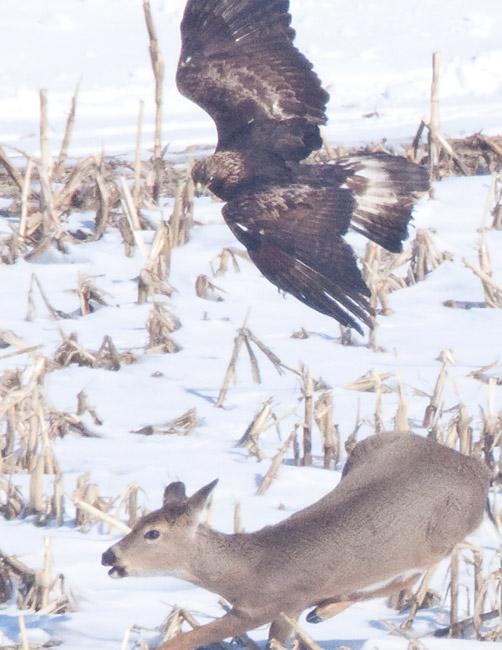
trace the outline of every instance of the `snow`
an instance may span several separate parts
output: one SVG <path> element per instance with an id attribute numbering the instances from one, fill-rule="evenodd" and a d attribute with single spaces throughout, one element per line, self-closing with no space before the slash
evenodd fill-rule
<path id="1" fill-rule="evenodd" d="M 480 226 L 490 184 L 489 177 L 447 179 L 436 185 L 433 199 L 423 199 L 415 210 L 415 228 L 434 228 L 437 247 L 454 255 L 423 282 L 390 295 L 392 315 L 379 318 L 377 342 L 385 351 L 372 352 L 357 334 L 354 347 L 340 346 L 338 325 L 289 297 L 283 298 L 250 263 L 239 259 L 240 273 L 231 270 L 213 281 L 224 290 L 221 303 L 197 298 L 193 284 L 200 273 L 211 277 L 210 263 L 224 246 L 239 247 L 220 216 L 220 205 L 205 197 L 196 200 L 196 224 L 189 244 L 174 251 L 170 282 L 178 291 L 165 303 L 183 324 L 173 335 L 182 351 L 171 355 L 145 353 L 147 320 L 152 304 L 136 305 L 136 278 L 145 261 L 139 252 L 126 259 L 118 232 L 110 228 L 100 241 L 72 247 L 68 255 L 52 253 L 33 261 L 0 267 L 1 330 L 10 330 L 50 358 L 66 333 L 77 332 L 79 343 L 94 350 L 108 334 L 119 350 L 133 350 L 139 361 L 116 372 L 72 366 L 47 374 L 46 391 L 55 408 L 75 413 L 77 394 L 83 389 L 104 423 L 100 427 L 85 419 L 96 438 L 68 436 L 53 443 L 67 495 L 65 525 L 37 528 L 31 519 L 0 521 L 0 548 L 36 568 L 41 566 L 44 537 L 51 537 L 56 573 L 62 573 L 78 604 L 78 611 L 54 617 L 25 613 L 30 641 L 60 640 L 70 650 L 116 649 L 128 627 L 137 624 L 153 644 L 157 626 L 175 604 L 188 607 L 202 620 L 222 614 L 215 595 L 173 578 L 110 580 L 100 562 L 101 553 L 121 535 L 97 525 L 85 533 L 73 527 L 71 496 L 79 476 L 87 471 L 103 496 L 120 497 L 132 482 L 142 486 L 141 505 L 150 510 L 159 506 L 164 485 L 173 480 L 184 480 L 189 493 L 218 476 L 211 521 L 218 529 L 231 532 L 235 504 L 240 503 L 243 528 L 252 530 L 278 520 L 318 499 L 337 484 L 342 470 L 322 470 L 322 443 L 315 435 L 313 468 L 282 465 L 277 479 L 263 496 L 256 496 L 257 487 L 281 443 L 273 426 L 259 440 L 266 458 L 259 462 L 235 445 L 262 403 L 271 396 L 283 439 L 302 418 L 299 377 L 291 372 L 280 375 L 260 354 L 261 384 L 254 384 L 245 352 L 239 360 L 236 384 L 231 386 L 223 409 L 214 408 L 237 330 L 248 317 L 248 327 L 290 368 L 304 364 L 333 389 L 334 417 L 344 441 L 353 429 L 358 411 L 365 422 L 359 436 L 371 434 L 376 395 L 344 388 L 370 370 L 394 373 L 406 388 L 412 426 L 417 432 L 441 365 L 437 354 L 448 347 L 454 357 L 445 391 L 445 409 L 464 403 L 479 434 L 479 407 L 486 408 L 488 388 L 468 374 L 501 358 L 502 310 L 444 308 L 444 299 L 483 301 L 481 284 L 462 263 L 463 256 L 476 263 Z M 442 55 L 441 115 L 443 132 L 452 137 L 482 129 L 486 133 L 502 133 L 502 98 L 500 24 L 502 9 L 499 0 L 420 0 L 373 2 L 353 0 L 291 0 L 299 47 L 308 55 L 330 93 L 328 137 L 339 143 L 364 143 L 385 138 L 397 143 L 410 140 L 423 116 L 427 115 L 432 50 L 440 48 Z M 48 87 L 53 151 L 57 151 L 74 85 L 82 79 L 72 156 L 99 151 L 128 154 L 133 150 L 139 99 L 146 99 L 145 148 L 153 134 L 153 87 L 140 0 L 50 0 L 46 2 L 2 0 L 4 58 L 0 75 L 0 142 L 36 154 L 38 147 L 38 87 Z M 214 145 L 215 130 L 207 115 L 178 95 L 174 83 L 183 1 L 152 0 L 152 8 L 166 62 L 164 139 L 175 153 L 188 145 Z M 379 599 L 358 604 L 323 625 L 302 624 L 326 650 L 342 646 L 357 650 L 396 650 L 408 647 L 408 640 L 391 635 L 385 623 L 399 625 L 405 619 Z M 38 297 L 33 321 L 25 319 L 31 273 L 36 273 L 55 308 L 70 312 L 79 309 L 75 290 L 80 274 L 91 275 L 109 304 L 84 317 L 52 322 Z M 164 423 L 195 406 L 200 423 L 188 437 L 131 434 L 145 425 Z M 420 637 L 448 623 L 448 601 L 419 613 L 412 635 Z M 487 520 L 472 539 L 485 550 L 485 572 L 495 568 L 500 540 Z M 0 612 L 0 646 L 18 640 L 18 609 L 11 601 Z M 500 644 L 426 637 L 422 641 L 429 650 L 489 649 Z M 502 232 L 487 233 L 495 280 L 502 282 Z M 383 421 L 391 429 L 399 396 L 392 392 L 383 394 Z M 448 581 L 448 562 L 443 562 L 432 585 L 444 595 Z M 0 369 L 30 366 L 24 357 L 1 359 Z M 72 224 L 88 225 L 94 214 L 72 214 Z M 16 475 L 13 482 L 27 495 L 28 476 Z M 495 407 L 502 409 L 502 387 L 495 388 Z M 471 586 L 473 572 L 464 567 L 461 580 Z M 310 335 L 305 341 L 290 336 L 303 327 Z M 263 642 L 267 630 L 259 628 L 251 636 Z M 173 202 L 166 199 L 161 213 L 169 216 Z"/>
<path id="2" fill-rule="evenodd" d="M 340 143 L 355 144 L 386 138 L 394 142 L 409 141 L 422 118 L 428 114 L 432 51 L 440 49 L 442 58 L 441 107 L 444 134 L 454 136 L 479 131 L 496 132 L 500 125 L 502 98 L 500 27 L 501 9 L 499 0 L 482 0 L 474 4 L 469 0 L 421 0 L 373 2 L 362 0 L 292 0 L 291 4 L 298 45 L 312 61 L 324 85 L 330 92 L 328 136 Z M 152 138 L 154 121 L 153 84 L 150 63 L 147 53 L 142 4 L 139 0 L 52 0 L 42 3 L 32 0 L 3 0 L 3 49 L 13 55 L 4 58 L 0 75 L 0 141 L 30 152 L 38 149 L 38 89 L 45 86 L 49 91 L 49 110 L 55 146 L 59 141 L 74 87 L 82 81 L 73 151 L 75 155 L 94 153 L 104 147 L 108 153 L 127 153 L 134 149 L 139 100 L 145 100 L 145 138 Z M 184 8 L 184 0 L 152 0 L 151 5 L 166 65 L 164 140 L 174 152 L 194 143 L 212 145 L 215 140 L 215 129 L 206 114 L 176 92 L 174 78 L 179 49 L 179 22 Z"/>

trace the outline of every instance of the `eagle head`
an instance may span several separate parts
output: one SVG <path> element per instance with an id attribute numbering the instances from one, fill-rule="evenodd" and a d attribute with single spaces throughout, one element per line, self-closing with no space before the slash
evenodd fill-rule
<path id="1" fill-rule="evenodd" d="M 247 167 L 244 158 L 239 152 L 226 150 L 218 152 L 211 156 L 196 161 L 192 169 L 192 177 L 195 184 L 200 184 L 209 188 L 215 195 L 224 200 L 228 200 L 236 192 L 238 188 L 246 179 L 248 175 Z"/>

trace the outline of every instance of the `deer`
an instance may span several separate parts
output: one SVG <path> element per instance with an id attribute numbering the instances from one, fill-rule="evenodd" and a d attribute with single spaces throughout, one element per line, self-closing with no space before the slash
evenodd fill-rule
<path id="1" fill-rule="evenodd" d="M 478 527 L 483 517 L 490 480 L 488 468 L 482 461 L 412 433 L 382 433 L 366 438 L 354 447 L 346 462 L 338 485 L 318 501 L 283 520 L 253 532 L 225 534 L 202 522 L 203 513 L 218 480 L 214 480 L 188 497 L 183 482 L 172 482 L 165 488 L 163 506 L 140 519 L 131 532 L 103 553 L 102 564 L 111 567 L 109 575 L 116 578 L 165 574 L 175 576 L 220 595 L 230 603 L 231 609 L 220 618 L 161 643 L 158 650 L 188 650 L 241 635 L 254 628 L 270 623 L 268 639 L 285 643 L 291 631 L 291 624 L 282 613 L 295 621 L 303 610 L 312 608 L 307 617 L 307 622 L 318 623 L 340 612 L 358 601 L 392 594 L 411 587 L 424 572 L 449 555 L 455 546 Z"/>

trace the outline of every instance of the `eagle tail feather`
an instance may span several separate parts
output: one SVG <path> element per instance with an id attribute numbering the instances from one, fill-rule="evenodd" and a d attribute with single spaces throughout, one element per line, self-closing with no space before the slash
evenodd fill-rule
<path id="1" fill-rule="evenodd" d="M 355 205 L 350 224 L 353 230 L 362 234 L 392 252 L 398 253 L 402 251 L 402 243 L 408 236 L 408 226 L 411 220 L 414 205 L 421 194 L 429 190 L 429 178 L 426 170 L 402 157 L 383 154 L 363 154 L 342 159 L 336 162 L 348 172 L 345 183 L 354 196 Z"/>

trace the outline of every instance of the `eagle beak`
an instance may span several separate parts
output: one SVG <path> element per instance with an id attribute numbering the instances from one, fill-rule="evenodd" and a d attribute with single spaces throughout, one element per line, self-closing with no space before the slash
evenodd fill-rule
<path id="1" fill-rule="evenodd" d="M 202 196 L 204 192 L 206 186 L 199 181 L 198 180 L 195 184 L 195 196 L 198 197 Z"/>

